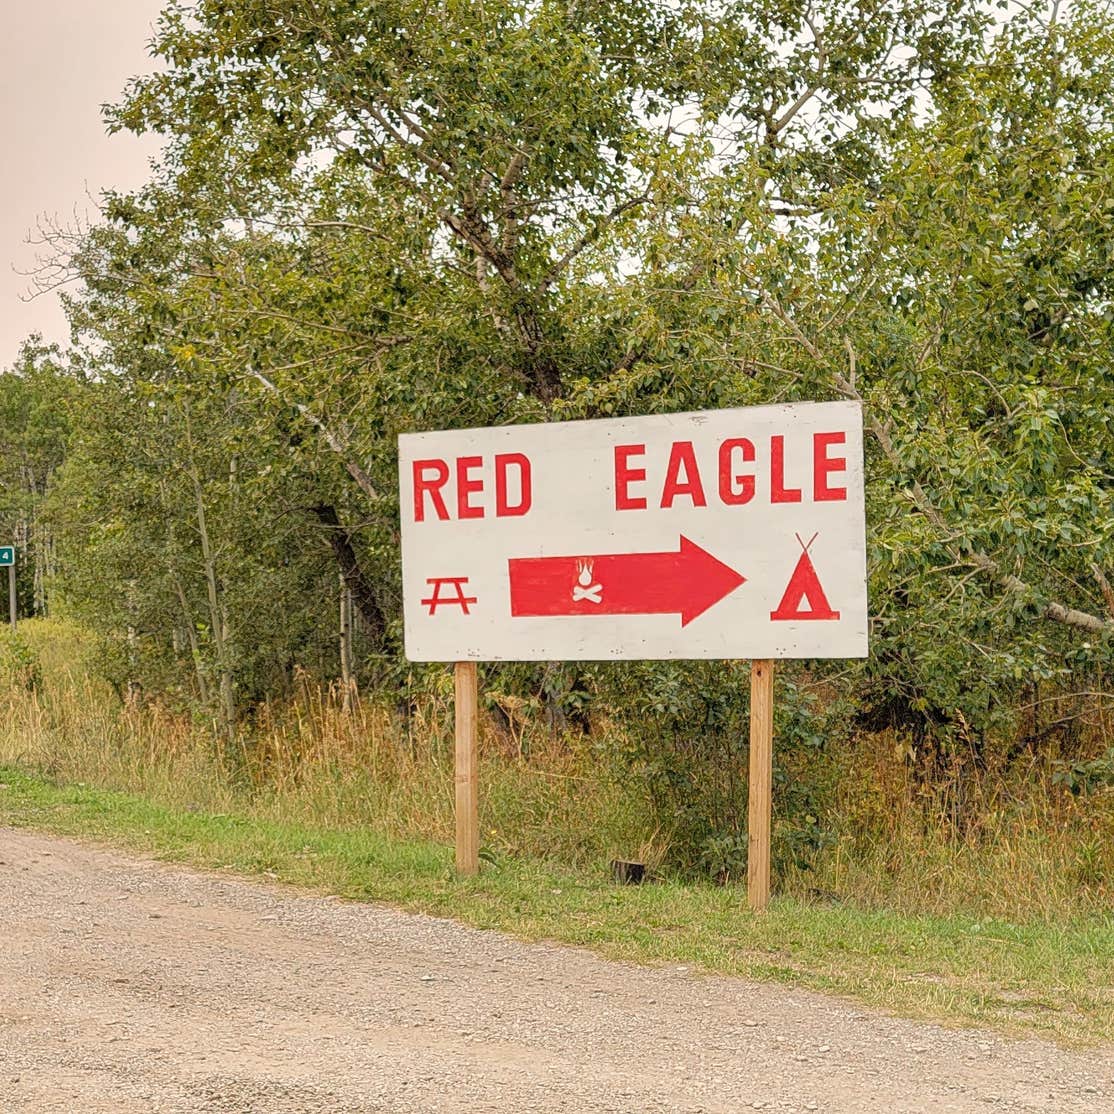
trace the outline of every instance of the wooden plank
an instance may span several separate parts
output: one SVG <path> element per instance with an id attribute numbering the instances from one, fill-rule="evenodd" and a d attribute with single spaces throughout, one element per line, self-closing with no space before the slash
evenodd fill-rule
<path id="1" fill-rule="evenodd" d="M 774 662 L 768 659 L 752 661 L 751 673 L 748 833 L 748 905 L 753 912 L 765 912 L 770 894 L 770 850 L 771 834 Z"/>
<path id="2" fill-rule="evenodd" d="M 476 875 L 479 866 L 478 771 L 477 733 L 478 688 L 477 667 L 475 662 L 456 662 L 455 669 L 455 797 L 456 819 L 456 870 L 461 876 Z"/>

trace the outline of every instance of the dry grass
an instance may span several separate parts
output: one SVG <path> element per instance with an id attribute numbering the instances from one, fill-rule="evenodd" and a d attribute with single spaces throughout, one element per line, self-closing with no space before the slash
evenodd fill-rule
<path id="1" fill-rule="evenodd" d="M 222 740 L 214 726 L 152 702 L 124 707 L 91 667 L 94 642 L 79 629 L 56 622 L 30 622 L 20 629 L 27 660 L 7 649 L 7 681 L 0 675 L 0 764 L 45 773 L 58 783 L 93 786 L 135 794 L 168 807 L 343 830 L 368 830 L 386 837 L 448 845 L 453 840 L 451 675 L 405 723 L 385 704 L 360 700 L 346 710 L 339 693 L 303 680 L 289 704 L 263 706 L 233 744 Z M 1114 902 L 1114 792 L 1075 797 L 1051 783 L 1049 767 L 1035 764 L 1022 774 L 967 777 L 963 824 L 956 824 L 952 797 L 921 793 L 893 736 L 882 734 L 816 756 L 831 798 L 829 815 L 821 819 L 839 838 L 805 871 L 793 869 L 778 885 L 781 893 L 906 913 L 1003 917 L 1013 921 L 1064 921 L 1108 912 Z M 481 823 L 485 856 L 523 857 L 601 871 L 612 856 L 661 861 L 669 838 L 655 819 L 645 787 L 609 761 L 606 740 L 554 739 L 525 720 L 526 746 L 520 733 L 502 734 L 486 721 L 481 732 Z M 820 777 L 802 766 L 793 777 Z"/>
<path id="2" fill-rule="evenodd" d="M 462 882 L 452 872 L 451 678 L 403 725 L 383 706 L 365 700 L 346 711 L 337 693 L 304 682 L 291 703 L 262 708 L 233 745 L 222 741 L 215 727 L 152 702 L 123 708 L 112 690 L 95 679 L 92 641 L 82 631 L 57 623 L 27 623 L 21 631 L 28 653 L 0 644 L 0 821 L 102 840 L 205 868 L 252 873 L 359 899 L 377 899 L 534 939 L 563 940 L 629 962 L 674 963 L 840 993 L 900 1013 L 1085 1042 L 1114 1040 L 1111 894 L 1114 803 L 1109 796 L 1073 799 L 1039 771 L 1014 786 L 1000 779 L 977 786 L 962 831 L 952 822 L 946 801 L 922 798 L 892 740 L 880 735 L 812 757 L 789 772 L 827 785 L 840 838 L 809 870 L 782 879 L 768 915 L 750 916 L 737 889 L 663 878 L 654 886 L 615 887 L 605 864 L 611 856 L 660 856 L 663 846 L 643 785 L 613 772 L 605 741 L 553 741 L 541 730 L 505 737 L 486 724 L 482 740 L 483 871 Z"/>
<path id="3" fill-rule="evenodd" d="M 859 905 L 941 915 L 958 910 L 977 916 L 999 916 L 1017 920 L 1056 920 L 1114 909 L 1114 786 L 1075 796 L 1053 782 L 1051 762 L 1033 758 L 1023 767 L 959 771 L 959 777 L 931 790 L 919 784 L 895 739 L 889 733 L 861 738 L 833 760 L 839 763 L 831 820 L 841 837 L 815 864 L 814 887 L 851 896 Z"/>
<path id="4" fill-rule="evenodd" d="M 452 843 L 454 830 L 451 732 L 451 677 L 403 724 L 385 704 L 359 699 L 346 709 L 340 691 L 300 679 L 295 698 L 282 706 L 264 705 L 231 743 L 222 739 L 215 725 L 170 711 L 156 700 L 123 706 L 109 686 L 97 680 L 90 660 L 95 644 L 83 630 L 54 621 L 35 621 L 21 626 L 21 637 L 38 669 L 31 684 L 32 666 L 8 665 L 10 683 L 0 683 L 0 764 L 41 771 L 60 783 L 84 784 L 141 795 L 159 803 L 213 813 L 228 812 L 335 828 L 369 828 L 389 837 Z M 481 822 L 486 853 L 530 856 L 577 865 L 645 851 L 651 825 L 646 795 L 597 765 L 582 740 L 554 740 L 540 730 L 530 741 L 530 762 L 523 760 L 520 738 L 508 738 L 485 721 L 481 729 Z"/>

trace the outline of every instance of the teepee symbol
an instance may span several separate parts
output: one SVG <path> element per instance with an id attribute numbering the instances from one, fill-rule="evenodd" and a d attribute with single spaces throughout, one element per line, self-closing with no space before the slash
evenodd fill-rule
<path id="1" fill-rule="evenodd" d="M 809 555 L 809 549 L 818 536 L 815 532 L 809 542 L 805 544 L 799 534 L 795 535 L 802 548 L 802 552 L 777 610 L 770 613 L 771 620 L 838 620 L 841 613 L 832 609 L 821 585 L 814 566 Z M 807 600 L 808 610 L 804 610 L 802 606 Z"/>

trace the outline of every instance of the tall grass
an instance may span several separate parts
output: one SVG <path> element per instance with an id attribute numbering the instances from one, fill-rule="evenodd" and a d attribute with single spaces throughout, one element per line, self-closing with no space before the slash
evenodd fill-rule
<path id="1" fill-rule="evenodd" d="M 1114 784 L 1075 795 L 1054 780 L 1055 756 L 1030 756 L 1022 763 L 990 758 L 984 770 L 961 766 L 935 786 L 922 784 L 905 758 L 903 741 L 890 732 L 857 737 L 847 747 L 828 753 L 834 790 L 828 811 L 839 838 L 816 862 L 807 879 L 798 871 L 791 884 L 853 896 L 857 905 L 943 915 L 955 911 L 1020 920 L 1054 920 L 1114 911 Z M 1095 748 L 1109 746 L 1109 740 L 1095 737 Z"/>
<path id="2" fill-rule="evenodd" d="M 340 828 L 368 827 L 388 836 L 450 842 L 454 839 L 451 676 L 402 724 L 386 703 L 357 699 L 347 708 L 339 690 L 300 678 L 294 699 L 280 705 L 264 704 L 229 743 L 212 723 L 170 710 L 158 700 L 123 703 L 95 673 L 95 642 L 87 632 L 68 624 L 42 620 L 24 623 L 14 650 L 7 642 L 0 677 L 0 763 L 43 772 L 62 783 L 82 783 L 139 794 L 166 805 Z M 649 851 L 646 833 L 654 831 L 646 794 L 595 762 L 590 742 L 582 739 L 554 740 L 541 731 L 524 761 L 519 740 L 508 739 L 485 720 L 480 732 L 482 834 L 486 853 L 552 858 L 578 867 Z"/>
<path id="3" fill-rule="evenodd" d="M 0 763 L 46 774 L 59 782 L 126 791 L 174 808 L 346 830 L 367 829 L 388 837 L 451 843 L 453 836 L 451 675 L 403 723 L 387 703 L 359 699 L 346 708 L 339 692 L 301 677 L 293 700 L 261 706 L 230 744 L 212 724 L 169 709 L 158 701 L 124 702 L 97 677 L 94 639 L 78 628 L 49 620 L 24 623 L 19 640 L 0 643 Z M 958 826 L 946 797 L 927 795 L 912 777 L 898 738 L 883 732 L 798 760 L 783 755 L 790 776 L 825 785 L 826 809 L 816 824 L 835 835 L 826 849 L 784 869 L 777 888 L 800 897 L 915 913 L 959 912 L 1021 920 L 1061 920 L 1109 911 L 1114 901 L 1114 790 L 1075 797 L 1051 781 L 1051 765 L 1034 759 L 1026 770 L 1001 770 L 965 780 L 965 822 Z M 668 857 L 669 817 L 651 802 L 646 786 L 613 756 L 622 751 L 613 725 L 596 738 L 555 738 L 528 720 L 521 724 L 529 745 L 484 720 L 481 730 L 481 821 L 483 854 L 555 861 L 599 875 L 611 857 L 640 857 L 656 867 Z"/>

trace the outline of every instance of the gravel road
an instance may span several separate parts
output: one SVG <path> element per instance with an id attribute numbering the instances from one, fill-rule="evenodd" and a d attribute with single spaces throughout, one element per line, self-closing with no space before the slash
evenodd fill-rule
<path id="1" fill-rule="evenodd" d="M 523 943 L 444 920 L 294 893 L 275 886 L 203 874 L 26 832 L 0 828 L 0 1109 L 4 1114 L 178 1112 L 286 1114 L 368 1112 L 640 1112 L 837 1111 L 841 1112 L 1060 1111 L 1084 1114 L 1114 1111 L 1114 1049 L 1072 1054 L 1051 1045 L 892 1019 L 823 995 L 692 973 L 684 968 L 644 969 L 608 962 L 577 949 Z"/>

